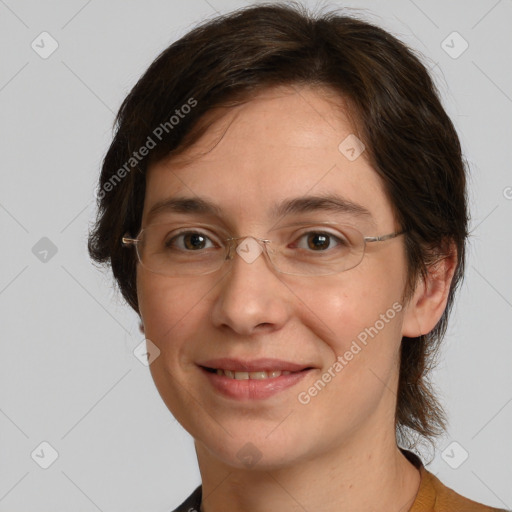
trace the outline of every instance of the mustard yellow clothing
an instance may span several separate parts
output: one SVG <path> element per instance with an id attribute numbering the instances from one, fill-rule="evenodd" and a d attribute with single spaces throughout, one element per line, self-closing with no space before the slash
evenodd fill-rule
<path id="1" fill-rule="evenodd" d="M 414 502 L 409 512 L 508 512 L 504 509 L 497 509 L 479 503 L 464 497 L 445 485 L 434 475 L 425 468 L 420 458 L 412 452 L 402 449 L 402 453 L 420 470 L 421 481 L 419 489 Z"/>

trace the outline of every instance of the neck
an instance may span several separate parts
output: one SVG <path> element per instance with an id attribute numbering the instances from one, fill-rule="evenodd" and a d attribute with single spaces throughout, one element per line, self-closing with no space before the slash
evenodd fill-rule
<path id="1" fill-rule="evenodd" d="M 268 512 L 269 508 L 286 512 L 322 510 L 322 512 L 364 512 L 376 510 L 386 510 L 392 512 L 406 512 L 411 508 L 420 485 L 420 473 L 399 450 L 394 439 L 385 439 L 377 430 L 372 437 L 365 433 L 336 449 L 310 457 L 305 456 L 288 465 L 262 469 L 240 469 L 226 464 L 216 458 L 199 442 L 195 443 L 202 480 L 203 499 L 201 512 L 221 512 L 227 510 L 231 512 Z"/>

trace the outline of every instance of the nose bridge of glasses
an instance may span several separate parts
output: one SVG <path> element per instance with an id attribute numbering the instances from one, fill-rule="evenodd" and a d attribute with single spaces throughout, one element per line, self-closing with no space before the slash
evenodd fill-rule
<path id="1" fill-rule="evenodd" d="M 226 260 L 231 260 L 234 256 L 234 251 L 236 251 L 241 258 L 247 263 L 251 263 L 263 252 L 267 252 L 267 244 L 270 243 L 270 240 L 260 238 L 249 235 L 248 236 L 234 237 L 226 239 L 227 245 Z"/>

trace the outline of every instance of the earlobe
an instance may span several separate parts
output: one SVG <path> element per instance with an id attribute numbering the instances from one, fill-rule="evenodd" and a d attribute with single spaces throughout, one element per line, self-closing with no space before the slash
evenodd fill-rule
<path id="1" fill-rule="evenodd" d="M 403 336 L 414 338 L 428 333 L 432 331 L 441 318 L 446 307 L 451 284 L 457 264 L 457 253 L 455 244 L 451 243 L 449 252 L 439 260 L 428 268 L 428 275 L 424 278 L 419 278 L 413 295 L 406 305 L 403 318 L 402 331 Z"/>
<path id="2" fill-rule="evenodd" d="M 142 334 L 144 334 L 144 326 L 142 320 L 140 320 L 139 323 L 139 329 Z"/>

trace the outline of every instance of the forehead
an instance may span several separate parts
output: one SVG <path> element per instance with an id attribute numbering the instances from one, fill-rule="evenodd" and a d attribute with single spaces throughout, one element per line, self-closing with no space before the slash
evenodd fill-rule
<path id="1" fill-rule="evenodd" d="M 255 216 L 262 221 L 268 221 L 277 204 L 285 199 L 303 196 L 336 194 L 369 209 L 380 224 L 392 225 L 391 207 L 385 195 L 382 181 L 368 161 L 364 152 L 353 161 L 338 147 L 349 137 L 354 137 L 356 130 L 348 114 L 343 99 L 328 90 L 289 86 L 266 90 L 247 103 L 227 109 L 224 115 L 215 121 L 202 138 L 180 155 L 160 161 L 148 168 L 143 220 L 155 204 L 173 196 L 199 197 L 219 205 L 226 218 L 248 223 Z"/>

